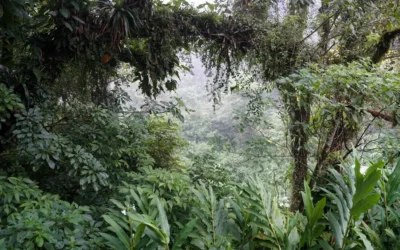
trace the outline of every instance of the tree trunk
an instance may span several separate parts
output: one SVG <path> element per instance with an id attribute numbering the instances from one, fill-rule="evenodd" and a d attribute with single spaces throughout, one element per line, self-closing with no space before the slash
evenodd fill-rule
<path id="1" fill-rule="evenodd" d="M 292 135 L 292 137 L 297 136 L 292 146 L 292 152 L 294 155 L 295 161 L 294 170 L 292 176 L 292 191 L 291 204 L 290 211 L 303 210 L 303 205 L 302 200 L 301 191 L 304 191 L 304 180 L 306 179 L 307 173 L 308 152 L 305 146 L 308 140 L 307 135 L 300 129 L 296 133 Z"/>
<path id="2" fill-rule="evenodd" d="M 292 97 L 290 106 L 289 111 L 291 118 L 291 123 L 292 127 L 289 129 L 290 133 L 291 143 L 291 152 L 294 158 L 294 168 L 292 176 L 292 184 L 291 207 L 290 206 L 291 211 L 302 210 L 303 206 L 302 200 L 301 191 L 304 191 L 304 182 L 306 179 L 308 166 L 308 152 L 306 147 L 308 142 L 308 137 L 307 133 L 306 128 L 309 123 L 310 117 L 310 109 L 309 102 L 305 100 L 299 102 L 296 97 Z"/>
<path id="3" fill-rule="evenodd" d="M 330 29 L 331 29 L 330 24 L 330 19 L 327 19 L 327 20 L 323 22 L 321 31 L 319 31 L 320 33 L 320 42 L 323 53 L 325 53 L 328 49 L 329 45 L 329 41 Z M 319 13 L 322 14 L 329 14 L 328 11 L 329 11 L 329 7 L 328 3 L 322 3 L 321 8 L 320 6 Z"/>
<path id="4" fill-rule="evenodd" d="M 340 125 L 339 114 L 338 112 L 335 116 L 336 118 L 330 132 L 327 134 L 330 135 L 326 139 L 325 143 L 323 147 L 319 152 L 317 158 L 317 163 L 314 170 L 313 175 L 310 181 L 310 188 L 312 189 L 320 177 L 322 172 L 326 165 L 326 159 L 328 158 L 329 154 L 332 150 L 333 145 L 335 138 L 336 140 L 337 131 Z M 339 143 L 340 145 L 340 142 L 336 142 L 336 144 Z"/>

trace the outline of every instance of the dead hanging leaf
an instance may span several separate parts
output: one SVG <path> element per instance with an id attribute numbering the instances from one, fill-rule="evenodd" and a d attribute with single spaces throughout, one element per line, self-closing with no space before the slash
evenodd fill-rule
<path id="1" fill-rule="evenodd" d="M 111 56 L 108 54 L 104 54 L 106 55 L 103 55 L 101 59 L 101 63 L 104 64 L 108 63 L 111 59 Z"/>

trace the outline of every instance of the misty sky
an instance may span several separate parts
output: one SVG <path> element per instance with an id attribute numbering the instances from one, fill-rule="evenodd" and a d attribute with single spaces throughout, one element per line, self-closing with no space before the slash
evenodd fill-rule
<path id="1" fill-rule="evenodd" d="M 188 1 L 197 5 L 200 4 L 207 2 L 206 0 L 190 0 L 192 1 Z M 208 1 L 211 2 L 213 1 Z"/>
<path id="2" fill-rule="evenodd" d="M 186 0 L 190 3 L 194 3 L 192 4 L 197 5 L 207 2 L 207 0 Z M 208 2 L 212 3 L 214 1 L 212 0 L 208 0 Z M 163 0 L 166 2 L 170 2 L 170 0 Z"/>

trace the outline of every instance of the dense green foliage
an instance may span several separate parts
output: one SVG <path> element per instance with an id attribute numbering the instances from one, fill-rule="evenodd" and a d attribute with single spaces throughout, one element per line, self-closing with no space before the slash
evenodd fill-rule
<path id="1" fill-rule="evenodd" d="M 315 2 L 291 0 L 257 1 L 218 1 L 194 7 L 184 0 L 173 0 L 168 3 L 158 0 L 3 0 L 0 6 L 0 249 L 216 249 L 400 249 L 400 133 L 397 126 L 400 120 L 400 70 L 398 61 L 400 29 L 400 9 L 392 0 L 376 1 L 349 1 L 324 0 Z M 196 90 L 168 101 L 156 99 L 165 91 L 176 91 L 185 81 L 184 73 L 189 73 L 193 54 L 201 59 L 210 81 L 206 84 L 210 109 L 205 109 Z M 139 88 L 145 97 L 144 102 L 127 93 L 130 84 Z M 226 93 L 234 97 L 218 111 L 226 97 Z M 193 107 L 186 106 L 185 97 L 194 103 Z"/>
<path id="2" fill-rule="evenodd" d="M 1 217 L 3 223 L 1 233 L 3 246 L 15 249 L 34 249 L 42 246 L 46 249 L 100 249 L 110 247 L 114 249 L 154 249 L 158 247 L 176 249 L 186 248 L 191 249 L 257 249 L 262 246 L 273 249 L 321 248 L 328 249 L 384 249 L 399 246 L 399 186 L 400 161 L 392 170 L 382 171 L 383 161 L 370 166 L 364 174 L 360 173 L 360 164 L 357 160 L 354 169 L 345 167 L 343 175 L 332 169 L 329 176 L 330 184 L 319 188 L 323 197 L 319 201 L 313 200 L 310 190 L 306 184 L 303 199 L 305 206 L 305 214 L 292 214 L 282 207 L 272 193 L 267 191 L 260 179 L 250 179 L 233 187 L 231 192 L 226 192 L 222 195 L 217 195 L 211 187 L 193 183 L 187 173 L 179 171 L 143 169 L 137 174 L 129 174 L 127 180 L 132 182 L 122 182 L 115 197 L 109 204 L 110 209 L 101 216 L 92 208 L 62 201 L 57 196 L 44 194 L 32 181 L 24 178 L 9 177 L 1 179 L 2 210 Z"/>

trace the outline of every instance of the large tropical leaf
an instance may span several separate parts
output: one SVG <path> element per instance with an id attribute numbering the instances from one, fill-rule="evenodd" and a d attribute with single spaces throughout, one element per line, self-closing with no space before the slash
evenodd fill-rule
<path id="1" fill-rule="evenodd" d="M 345 174 L 343 175 L 339 174 L 335 169 L 330 169 L 330 173 L 333 178 L 327 188 L 321 188 L 330 200 L 335 205 L 332 210 L 327 213 L 327 217 L 335 240 L 335 249 L 340 249 L 347 245 L 350 245 L 350 240 L 346 238 L 354 228 L 352 226 L 359 220 L 360 216 L 366 212 L 379 202 L 380 198 L 380 194 L 376 193 L 372 193 L 381 175 L 381 169 L 384 165 L 383 162 L 379 162 L 370 166 L 364 175 L 360 171 L 360 162 L 356 159 L 354 169 L 350 168 L 345 168 Z M 369 247 L 368 243 L 360 232 L 355 232 L 364 243 L 364 247 Z"/>
<path id="2" fill-rule="evenodd" d="M 103 215 L 104 220 L 110 225 L 109 229 L 115 233 L 120 241 L 125 247 L 126 249 L 130 249 L 130 238 L 125 232 L 118 224 L 115 220 L 108 215 Z"/>

